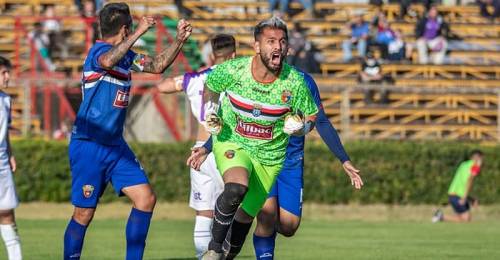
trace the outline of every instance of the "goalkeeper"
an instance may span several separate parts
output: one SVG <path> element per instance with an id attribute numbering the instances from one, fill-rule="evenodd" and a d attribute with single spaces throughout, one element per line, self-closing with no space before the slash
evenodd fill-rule
<path id="1" fill-rule="evenodd" d="M 209 249 L 201 259 L 233 259 L 240 251 L 253 220 L 262 207 L 282 166 L 285 156 L 289 135 L 305 135 L 313 128 L 315 115 L 318 111 L 301 73 L 283 62 L 288 50 L 288 38 L 286 25 L 281 19 L 274 17 L 257 24 L 254 33 L 255 42 L 254 46 L 255 56 L 230 60 L 217 66 L 209 75 L 206 84 L 206 98 L 215 105 L 219 99 L 219 93 L 224 93 L 220 108 L 207 111 L 207 124 L 213 134 L 214 144 L 213 150 L 218 168 L 224 177 L 224 190 L 216 201 L 212 231 L 212 239 L 209 244 Z M 291 113 L 295 119 L 299 113 L 306 118 L 287 120 L 286 125 L 284 118 Z"/>

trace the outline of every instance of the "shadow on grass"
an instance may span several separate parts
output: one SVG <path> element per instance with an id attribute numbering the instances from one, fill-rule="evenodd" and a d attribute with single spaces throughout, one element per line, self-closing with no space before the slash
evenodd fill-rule
<path id="1" fill-rule="evenodd" d="M 197 260 L 197 258 L 193 258 L 189 257 L 185 258 L 177 258 L 173 257 L 175 258 L 156 258 L 152 260 Z M 242 255 L 237 257 L 239 258 L 237 259 L 252 259 L 255 257 L 248 255 Z"/>

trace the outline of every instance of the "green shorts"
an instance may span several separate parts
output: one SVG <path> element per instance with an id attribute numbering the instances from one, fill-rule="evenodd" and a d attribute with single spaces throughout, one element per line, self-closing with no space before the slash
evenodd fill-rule
<path id="1" fill-rule="evenodd" d="M 282 164 L 268 166 L 270 165 L 263 165 L 258 161 L 254 159 L 244 150 L 236 144 L 231 142 L 216 142 L 213 147 L 213 151 L 219 172 L 223 175 L 228 169 L 236 167 L 242 167 L 248 170 L 249 176 L 249 180 L 248 191 L 241 205 L 242 209 L 248 214 L 254 217 L 256 216 L 264 204 L 273 185 L 282 167 Z"/>

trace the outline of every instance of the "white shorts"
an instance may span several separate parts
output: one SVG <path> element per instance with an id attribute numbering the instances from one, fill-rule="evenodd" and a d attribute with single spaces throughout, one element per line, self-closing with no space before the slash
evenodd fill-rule
<path id="1" fill-rule="evenodd" d="M 205 161 L 201 166 L 199 171 L 190 168 L 191 188 L 189 206 L 195 210 L 199 211 L 204 210 L 214 210 L 216 201 L 218 197 L 222 192 L 224 188 L 222 177 L 217 169 L 214 154 L 210 153 Z M 200 146 L 204 143 L 197 142 L 196 147 Z"/>
<path id="2" fill-rule="evenodd" d="M 0 169 L 0 210 L 8 210 L 15 209 L 19 204 L 15 188 L 15 186 L 11 170 L 9 169 Z"/>

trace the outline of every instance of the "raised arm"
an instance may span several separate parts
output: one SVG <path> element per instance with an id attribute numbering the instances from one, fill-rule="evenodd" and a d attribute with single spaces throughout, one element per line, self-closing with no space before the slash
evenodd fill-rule
<path id="1" fill-rule="evenodd" d="M 154 57 L 145 56 L 141 57 L 144 59 L 143 64 L 143 71 L 146 72 L 159 74 L 164 72 L 173 62 L 179 53 L 184 43 L 189 37 L 191 35 L 192 29 L 191 24 L 183 19 L 178 22 L 177 29 L 177 34 L 176 39 L 171 46 L 163 50 L 161 53 Z"/>
<path id="2" fill-rule="evenodd" d="M 140 21 L 136 30 L 123 41 L 118 44 L 114 46 L 108 51 L 101 55 L 98 60 L 99 64 L 102 68 L 109 69 L 113 68 L 127 53 L 136 41 L 150 28 L 154 26 L 155 22 L 154 18 L 150 17 L 142 17 Z"/>

